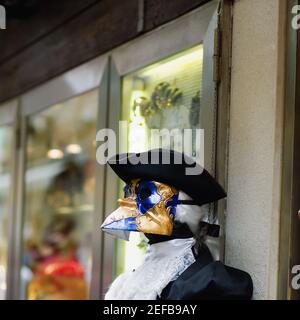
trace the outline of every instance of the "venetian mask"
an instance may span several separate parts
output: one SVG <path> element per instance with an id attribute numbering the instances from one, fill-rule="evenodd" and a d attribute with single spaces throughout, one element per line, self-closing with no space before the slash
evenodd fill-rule
<path id="1" fill-rule="evenodd" d="M 124 189 L 125 197 L 118 200 L 119 208 L 110 214 L 105 220 L 101 227 L 105 231 L 111 234 L 128 240 L 130 231 L 134 231 L 153 234 L 166 235 L 171 235 L 173 230 L 173 222 L 176 211 L 176 207 L 178 202 L 178 190 L 168 185 L 154 181 L 142 180 L 132 180 L 131 183 L 126 185 Z"/>

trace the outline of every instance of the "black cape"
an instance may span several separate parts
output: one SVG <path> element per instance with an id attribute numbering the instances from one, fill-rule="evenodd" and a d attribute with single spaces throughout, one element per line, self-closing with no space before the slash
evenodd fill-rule
<path id="1" fill-rule="evenodd" d="M 252 280 L 249 274 L 245 272 L 225 265 L 219 261 L 213 261 L 212 255 L 207 247 L 203 247 L 196 257 L 196 261 L 185 270 L 176 280 L 169 283 L 163 290 L 160 297 L 157 297 L 158 300 L 224 300 L 233 299 L 237 300 L 251 299 L 253 291 L 253 287 Z"/>

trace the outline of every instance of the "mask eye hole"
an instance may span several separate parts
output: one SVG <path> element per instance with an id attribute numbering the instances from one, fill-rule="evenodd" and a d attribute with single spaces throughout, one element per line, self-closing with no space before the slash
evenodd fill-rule
<path id="1" fill-rule="evenodd" d="M 151 190 L 148 188 L 144 187 L 140 189 L 138 196 L 141 201 L 143 201 L 147 199 L 147 198 L 151 196 Z"/>

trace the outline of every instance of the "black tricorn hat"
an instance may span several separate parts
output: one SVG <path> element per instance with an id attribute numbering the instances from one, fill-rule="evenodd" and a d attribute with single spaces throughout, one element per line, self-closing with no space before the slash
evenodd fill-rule
<path id="1" fill-rule="evenodd" d="M 146 152 L 140 153 L 129 153 L 117 154 L 109 159 L 108 163 L 114 171 L 121 179 L 127 183 L 134 179 L 142 179 L 160 182 L 173 186 L 177 189 L 182 191 L 189 195 L 197 205 L 201 205 L 213 202 L 226 197 L 225 191 L 211 175 L 202 167 L 191 158 L 181 153 L 172 150 L 160 149 L 153 149 Z"/>

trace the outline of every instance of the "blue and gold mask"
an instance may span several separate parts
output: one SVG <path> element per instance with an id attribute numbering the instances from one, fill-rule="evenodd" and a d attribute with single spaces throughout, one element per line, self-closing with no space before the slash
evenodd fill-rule
<path id="1" fill-rule="evenodd" d="M 123 238 L 128 238 L 128 231 L 133 231 L 153 234 L 166 235 L 171 235 L 173 230 L 173 222 L 176 212 L 176 207 L 178 203 L 178 192 L 175 188 L 165 184 L 153 181 L 143 180 L 132 180 L 131 183 L 126 185 L 124 189 L 124 198 L 118 200 L 119 208 L 110 214 L 105 220 L 101 227 L 104 231 Z"/>

